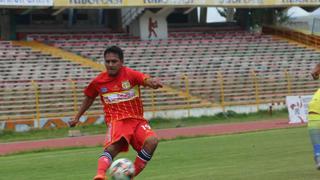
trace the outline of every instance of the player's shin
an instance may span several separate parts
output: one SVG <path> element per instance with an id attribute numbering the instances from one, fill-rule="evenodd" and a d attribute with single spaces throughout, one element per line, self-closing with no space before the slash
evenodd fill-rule
<path id="1" fill-rule="evenodd" d="M 314 155 L 314 159 L 316 164 L 317 169 L 319 169 L 320 171 L 320 144 L 313 144 Z"/>
<path id="2" fill-rule="evenodd" d="M 110 166 L 112 162 L 112 158 L 111 154 L 107 151 L 105 151 L 100 157 L 98 160 L 98 162 L 97 175 L 104 176 L 105 176 L 107 170 Z"/>
<path id="3" fill-rule="evenodd" d="M 143 149 L 138 153 L 138 154 L 136 158 L 134 163 L 135 171 L 135 176 L 136 176 L 144 169 L 147 164 L 147 162 L 151 160 L 152 156 Z"/>
<path id="4" fill-rule="evenodd" d="M 316 168 L 320 170 L 320 121 L 316 120 L 318 121 L 309 121 L 308 124 L 308 129 L 311 141 L 311 142 L 313 146 L 314 159 L 316 164 Z"/>

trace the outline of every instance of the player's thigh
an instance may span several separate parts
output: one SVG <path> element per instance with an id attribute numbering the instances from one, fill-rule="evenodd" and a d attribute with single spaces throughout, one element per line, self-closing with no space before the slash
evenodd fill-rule
<path id="1" fill-rule="evenodd" d="M 125 120 L 120 120 L 108 124 L 108 128 L 105 141 L 105 149 L 116 149 L 115 151 L 120 149 L 120 151 L 124 151 L 124 152 L 128 151 L 128 144 L 131 140 L 135 129 L 134 130 L 134 126 L 129 120 L 129 122 Z"/>
<path id="2" fill-rule="evenodd" d="M 133 136 L 133 138 L 131 142 L 132 147 L 137 151 L 140 151 L 142 148 L 146 139 L 150 138 L 148 137 L 153 137 L 157 138 L 157 136 L 150 126 L 148 122 L 147 121 L 143 121 L 139 123 L 135 130 L 135 132 Z"/>

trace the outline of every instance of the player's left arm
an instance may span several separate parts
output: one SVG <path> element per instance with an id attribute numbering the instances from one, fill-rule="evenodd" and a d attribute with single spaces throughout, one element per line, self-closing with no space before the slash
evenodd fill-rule
<path id="1" fill-rule="evenodd" d="M 162 88 L 163 86 L 163 85 L 159 78 L 153 78 L 148 75 L 142 73 L 138 71 L 136 71 L 132 69 L 128 68 L 127 70 L 128 70 L 130 76 L 133 77 L 133 80 L 136 84 L 148 87 L 155 89 Z"/>
<path id="2" fill-rule="evenodd" d="M 162 88 L 163 86 L 163 85 L 159 78 L 154 78 L 148 77 L 144 79 L 144 86 L 145 86 L 155 89 Z"/>

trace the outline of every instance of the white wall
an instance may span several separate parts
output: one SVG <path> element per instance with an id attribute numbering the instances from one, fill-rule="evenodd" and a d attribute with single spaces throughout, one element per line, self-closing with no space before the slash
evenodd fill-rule
<path id="1" fill-rule="evenodd" d="M 168 118 L 172 119 L 176 119 L 188 117 L 189 113 L 191 117 L 212 116 L 216 115 L 218 113 L 223 112 L 222 108 L 220 107 L 211 107 L 209 108 L 196 108 L 181 110 L 174 110 L 158 111 L 153 114 L 152 112 L 146 112 L 145 111 L 144 116 L 146 119 L 150 119 L 154 117 Z M 253 113 L 258 111 L 257 106 L 255 105 L 243 105 L 239 106 L 229 106 L 225 107 L 225 111 L 231 110 L 237 113 Z M 273 105 L 272 108 L 274 110 L 278 110 L 286 108 L 285 104 L 276 104 L 278 105 Z M 259 106 L 259 110 L 269 110 L 270 106 L 270 104 L 260 104 Z"/>

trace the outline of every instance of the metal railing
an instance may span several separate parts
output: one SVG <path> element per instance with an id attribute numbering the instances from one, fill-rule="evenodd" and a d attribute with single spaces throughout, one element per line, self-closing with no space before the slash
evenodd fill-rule
<path id="1" fill-rule="evenodd" d="M 297 79 L 292 76 L 288 70 L 282 71 L 283 77 L 275 83 L 271 83 L 265 81 L 260 74 L 254 71 L 248 72 L 249 76 L 244 84 L 239 83 L 235 85 L 230 84 L 229 76 L 224 76 L 222 72 L 218 72 L 216 77 L 207 81 L 210 82 L 218 82 L 204 85 L 209 89 L 202 92 L 203 84 L 198 86 L 194 82 L 200 81 L 200 79 L 194 79 L 184 74 L 178 83 L 180 87 L 176 87 L 177 91 L 167 89 L 161 90 L 142 89 L 143 99 L 146 112 L 152 112 L 152 116 L 155 117 L 156 112 L 165 110 L 182 109 L 188 110 L 188 116 L 190 116 L 190 110 L 193 108 L 210 107 L 214 108 L 218 107 L 225 111 L 225 106 L 242 105 L 256 105 L 258 111 L 261 104 L 272 103 L 279 103 L 285 101 L 285 96 L 294 94 L 298 95 L 311 94 L 318 88 L 318 83 L 309 81 L 310 86 L 308 90 L 305 86 L 305 82 L 301 79 L 302 92 L 298 91 Z M 79 105 L 78 101 L 83 99 L 83 90 L 89 81 L 66 80 L 55 82 L 31 81 L 28 85 L 24 84 L 19 87 L 19 83 L 12 84 L 8 83 L 3 86 L 0 90 L 0 96 L 2 104 L 0 110 L 0 121 L 11 121 L 34 120 L 39 124 L 41 118 L 50 118 L 73 117 L 78 110 Z M 87 114 L 103 114 L 101 105 L 98 99 L 90 109 Z M 240 94 L 243 92 L 249 92 L 247 93 Z M 8 86 L 9 90 L 5 88 Z M 265 87 L 272 87 L 268 89 Z"/>

